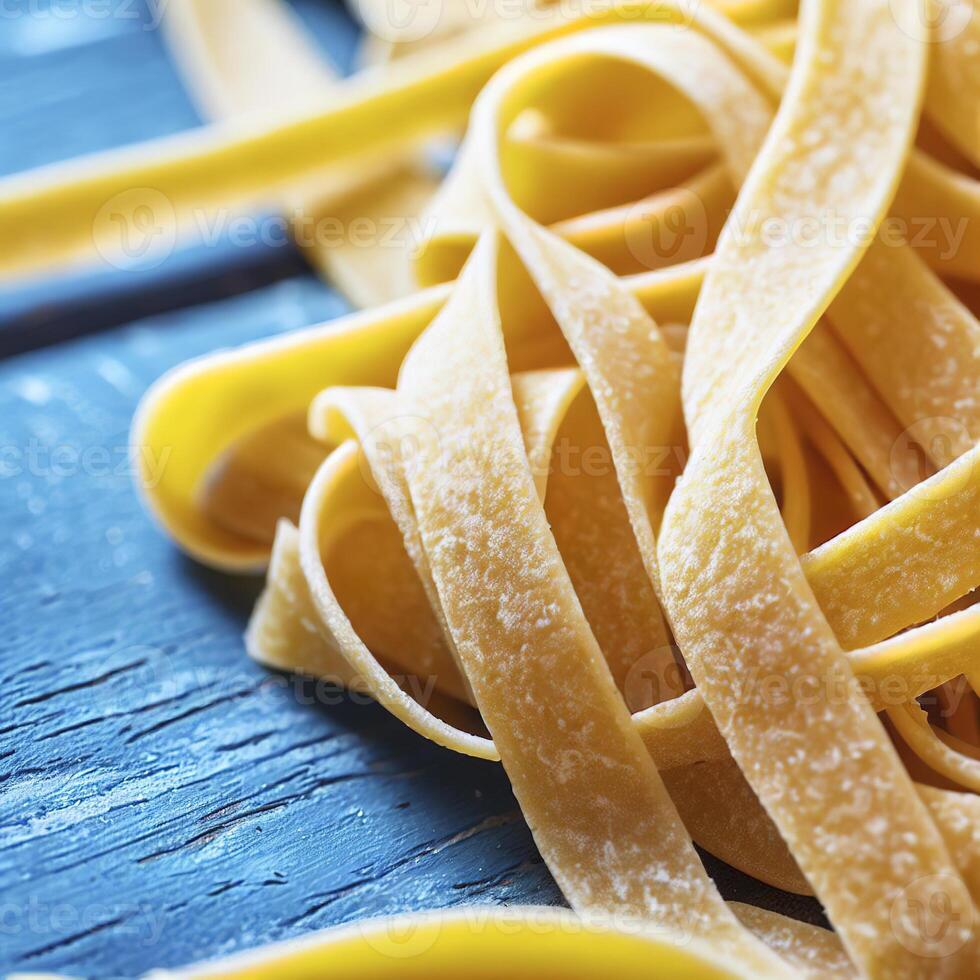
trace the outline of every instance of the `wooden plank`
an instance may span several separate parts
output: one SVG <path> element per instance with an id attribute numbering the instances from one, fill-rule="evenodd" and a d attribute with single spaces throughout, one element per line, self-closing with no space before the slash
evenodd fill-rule
<path id="1" fill-rule="evenodd" d="M 0 145 L 0 173 L 5 174 L 107 148 L 174 133 L 200 124 L 200 119 L 180 83 L 165 50 L 161 34 L 142 21 L 121 15 L 127 8 L 117 1 L 121 16 L 104 18 L 44 16 L 33 2 L 11 5 L 0 23 L 5 42 L 0 42 L 0 125 L 5 133 Z M 12 16 L 17 8 L 25 12 Z"/>
<path id="2" fill-rule="evenodd" d="M 354 704 L 334 690 L 316 692 L 313 685 L 270 674 L 243 657 L 241 634 L 258 582 L 225 580 L 180 558 L 147 519 L 134 497 L 124 456 L 128 423 L 138 395 L 162 370 L 192 354 L 315 321 L 338 311 L 338 302 L 311 279 L 297 279 L 245 296 L 13 359 L 0 366 L 0 575 L 6 586 L 0 596 L 0 925 L 1 968 L 128 976 L 377 912 L 451 905 L 480 898 L 501 901 L 558 900 L 498 767 L 455 757 L 410 735 L 375 705 Z"/>

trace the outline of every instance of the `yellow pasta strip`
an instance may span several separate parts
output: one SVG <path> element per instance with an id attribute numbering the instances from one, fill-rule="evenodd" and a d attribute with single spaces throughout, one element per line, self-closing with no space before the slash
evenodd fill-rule
<path id="1" fill-rule="evenodd" d="M 953 737 L 934 730 L 930 724 L 927 714 L 915 703 L 889 710 L 889 717 L 901 735 L 921 759 L 929 764 L 932 769 L 959 785 L 980 793 L 980 759 L 971 756 L 963 750 L 965 746 Z"/>
<path id="2" fill-rule="evenodd" d="M 251 113 L 280 113 L 299 100 L 316 104 L 336 78 L 328 64 L 318 55 L 297 17 L 279 0 L 249 0 L 245 4 L 232 0 L 173 0 L 167 7 L 163 24 L 169 45 L 197 103 L 208 117 L 219 118 Z"/>
<path id="3" fill-rule="evenodd" d="M 208 115 L 215 119 L 296 111 L 297 107 L 321 103 L 337 85 L 336 76 L 307 38 L 300 24 L 282 0 L 218 0 L 178 0 L 167 8 L 165 22 L 168 38 L 190 88 Z M 399 217 L 407 229 L 426 205 L 437 184 L 434 176 L 409 160 L 382 160 L 321 176 L 306 189 L 291 190 L 282 204 L 292 221 L 297 242 L 312 263 L 359 307 L 383 303 L 414 291 L 415 285 L 410 266 L 410 249 L 394 247 L 386 238 L 386 222 Z M 349 230 L 366 226 L 371 229 L 370 244 L 352 239 Z"/>
<path id="4" fill-rule="evenodd" d="M 975 282 L 980 276 L 980 181 L 956 170 L 923 153 L 914 155 L 909 160 L 907 175 L 900 188 L 893 205 L 893 215 L 902 221 L 895 230 L 902 232 L 918 254 L 939 274 Z"/>
<path id="5" fill-rule="evenodd" d="M 832 424 L 836 431 L 882 492 L 890 499 L 898 496 L 930 472 L 922 473 L 922 461 L 909 453 L 895 454 L 894 449 L 902 436 L 901 425 L 865 380 L 859 368 L 823 321 L 796 351 L 788 367 L 788 372 Z"/>
<path id="6" fill-rule="evenodd" d="M 832 471 L 851 504 L 851 518 L 862 519 L 869 516 L 879 508 L 881 502 L 854 458 L 849 452 L 839 434 L 823 417 L 800 391 L 790 388 L 788 395 L 794 415 L 802 424 L 808 441 L 818 451 Z M 817 542 L 823 545 L 834 534 Z M 811 337 L 818 335 L 816 330 Z M 849 520 L 848 525 L 854 522 Z"/>
<path id="7" fill-rule="evenodd" d="M 920 975 L 890 918 L 894 901 L 908 889 L 921 888 L 926 899 L 944 881 L 972 916 L 972 903 L 940 837 L 859 688 L 786 540 L 760 461 L 753 430 L 762 396 L 862 257 L 857 247 L 769 247 L 751 215 L 781 215 L 791 219 L 825 210 L 878 223 L 886 210 L 912 130 L 924 68 L 923 51 L 900 30 L 883 3 L 826 1 L 804 7 L 805 22 L 788 92 L 716 252 L 692 326 L 684 372 L 684 401 L 693 454 L 668 506 L 659 547 L 668 613 L 685 657 L 726 741 L 822 901 L 856 964 L 871 974 Z M 817 694 L 807 705 L 738 690 L 744 672 L 792 678 Z M 949 974 L 967 975 L 976 955 L 975 940 L 964 922 L 961 949 L 942 964 Z M 869 818 L 887 812 L 884 841 Z M 871 50 L 878 73 L 871 79 L 862 66 Z M 738 219 L 750 232 L 741 236 L 726 233 Z M 830 683 L 845 692 L 838 704 L 825 689 Z M 825 801 L 843 792 L 845 798 L 829 809 Z"/>
<path id="8" fill-rule="evenodd" d="M 929 77 L 927 109 L 931 117 L 951 142 L 972 161 L 975 166 L 980 167 L 980 113 L 976 110 L 980 102 L 980 64 L 976 55 L 980 47 L 980 22 L 976 0 L 960 0 L 952 4 L 937 4 L 930 12 L 937 22 L 933 35 L 936 42 Z M 919 21 L 920 34 L 922 24 L 928 25 L 928 20 Z"/>
<path id="9" fill-rule="evenodd" d="M 980 581 L 980 555 L 977 548 L 976 516 L 980 503 L 980 450 L 972 449 L 949 466 L 803 559 L 803 570 L 840 643 L 847 649 L 868 645 L 936 615 L 956 599 L 975 589 Z"/>
<path id="10" fill-rule="evenodd" d="M 461 963 L 474 980 L 497 980 L 501 975 L 532 980 L 545 976 L 589 980 L 610 969 L 625 978 L 649 978 L 652 962 L 661 972 L 679 980 L 715 980 L 739 975 L 705 944 L 665 932 L 661 937 L 618 929 L 616 921 L 598 919 L 585 923 L 565 910 L 546 908 L 501 909 L 477 907 L 449 912 L 372 921 L 346 926 L 211 963 L 161 975 L 188 980 L 223 978 L 230 980 L 309 980 L 327 975 L 338 980 L 370 980 L 386 977 L 426 980 L 434 976 L 457 976 Z"/>
<path id="11" fill-rule="evenodd" d="M 657 772 L 633 729 L 562 564 L 527 467 L 498 325 L 492 321 L 495 237 L 487 235 L 448 304 L 409 354 L 400 374 L 399 391 L 406 409 L 439 426 L 439 441 L 406 468 L 421 535 L 450 629 L 484 717 L 541 851 L 572 907 L 583 912 L 602 911 L 709 936 L 747 971 L 780 975 L 780 962 L 740 929 L 704 873 Z M 445 376 L 466 375 L 470 380 L 465 396 L 444 385 Z M 446 426 L 450 416 L 459 420 L 458 435 Z"/>
<path id="12" fill-rule="evenodd" d="M 976 903 L 980 899 L 980 833 L 977 829 L 980 825 L 980 797 L 974 794 L 955 792 L 919 786 L 920 794 L 931 810 L 943 832 L 949 846 L 960 856 L 962 873 Z"/>
<path id="13" fill-rule="evenodd" d="M 909 248 L 885 249 L 875 246 L 845 288 L 830 314 L 837 333 L 863 366 L 898 418 L 933 463 L 942 467 L 974 447 L 980 435 L 980 391 L 975 383 L 980 374 L 980 323 Z M 902 344 L 887 344 L 884 339 L 892 331 L 903 337 Z M 928 475 L 928 471 L 919 473 L 911 485 Z"/>

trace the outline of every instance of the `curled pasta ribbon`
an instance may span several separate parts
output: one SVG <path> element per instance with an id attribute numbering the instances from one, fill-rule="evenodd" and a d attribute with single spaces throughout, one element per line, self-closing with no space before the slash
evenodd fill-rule
<path id="1" fill-rule="evenodd" d="M 836 638 L 804 576 L 773 499 L 754 434 L 755 418 L 766 390 L 863 257 L 856 248 L 770 248 L 752 231 L 741 239 L 723 232 L 692 323 L 684 372 L 684 405 L 693 452 L 668 506 L 660 539 L 665 605 L 688 664 L 730 750 L 819 895 L 853 959 L 874 974 L 907 970 L 908 952 L 890 921 L 895 897 L 922 881 L 951 881 L 968 910 L 972 902 L 942 840 L 851 673 Z M 810 21 L 801 36 L 800 65 L 752 173 L 744 184 L 728 228 L 744 215 L 780 213 L 799 218 L 825 208 L 878 223 L 891 198 L 914 122 L 923 53 L 904 38 L 885 8 L 809 6 Z M 764 697 L 739 698 L 738 678 L 747 668 L 795 678 L 811 687 L 839 683 L 849 693 L 836 702 L 823 692 L 804 705 L 776 705 Z M 881 88 L 863 86 L 864 97 L 840 98 L 840 92 L 862 89 L 865 70 L 861 45 L 841 46 L 838 39 L 844 32 L 867 36 L 883 51 L 876 70 L 893 79 Z M 819 153 L 799 153 L 808 137 L 821 142 L 829 130 L 840 134 Z M 888 813 L 892 848 L 876 837 L 874 815 Z M 880 292 L 872 270 L 856 272 L 861 287 Z M 833 74 L 821 66 L 833 61 Z"/>
<path id="2" fill-rule="evenodd" d="M 913 783 L 874 712 L 885 708 L 916 759 L 972 788 L 975 770 L 954 737 L 941 737 L 916 715 L 915 698 L 977 670 L 980 618 L 966 596 L 980 583 L 977 319 L 937 275 L 949 271 L 940 257 L 885 243 L 768 243 L 760 219 L 802 220 L 825 209 L 878 230 L 890 209 L 929 191 L 940 205 L 971 185 L 910 148 L 926 73 L 923 44 L 899 22 L 925 13 L 915 2 L 812 0 L 792 37 L 798 53 L 791 80 L 757 40 L 708 8 L 689 18 L 681 5 L 657 5 L 658 20 L 573 33 L 508 62 L 478 97 L 459 161 L 432 205 L 438 228 L 418 265 L 423 281 L 461 274 L 374 312 L 196 362 L 169 375 L 148 394 L 134 427 L 134 447 L 173 449 L 161 481 L 147 491 L 149 505 L 187 551 L 227 569 L 270 567 L 268 587 L 248 631 L 249 652 L 266 662 L 364 686 L 387 708 L 426 737 L 470 755 L 502 760 L 543 855 L 574 910 L 704 941 L 740 976 L 857 972 L 871 976 L 972 976 L 976 969 L 975 902 L 980 896 L 976 796 Z M 710 211 L 740 188 L 732 216 L 702 242 L 715 253 L 631 276 L 621 234 L 636 222 L 614 192 L 637 193 L 629 146 L 601 148 L 616 182 L 586 191 L 590 215 L 564 213 L 524 162 L 563 162 L 570 185 L 586 172 L 579 146 L 560 133 L 611 84 L 629 93 L 633 112 L 650 105 L 669 153 L 631 154 L 667 182 L 687 160 Z M 780 917 L 766 918 L 722 903 L 692 845 L 691 838 L 757 877 L 822 899 L 840 941 Z M 938 943 L 920 934 L 915 911 L 941 901 L 952 913 Z M 567 466 L 567 448 L 597 450 L 604 466 Z M 652 188 L 645 213 L 666 221 L 670 192 Z M 345 121 L 370 116 L 371 97 L 347 103 Z M 438 697 L 411 682 L 436 677 Z M 664 450 L 652 468 L 636 463 Z"/>

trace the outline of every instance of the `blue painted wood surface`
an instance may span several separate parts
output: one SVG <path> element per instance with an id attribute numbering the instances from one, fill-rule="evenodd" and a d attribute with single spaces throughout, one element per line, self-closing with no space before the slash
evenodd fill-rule
<path id="1" fill-rule="evenodd" d="M 258 667 L 243 657 L 241 634 L 260 582 L 216 576 L 181 557 L 142 513 L 131 486 L 125 448 L 131 415 L 142 392 L 163 371 L 190 356 L 335 317 L 345 311 L 343 302 L 307 273 L 292 249 L 248 253 L 221 247 L 181 254 L 150 275 L 103 273 L 7 291 L 0 299 L 0 354 L 20 353 L 0 361 L 0 885 L 0 971 L 53 971 L 92 977 L 135 976 L 150 968 L 180 965 L 374 914 L 476 902 L 560 902 L 560 896 L 541 862 L 500 767 L 454 756 L 410 734 L 380 709 Z M 0 171 L 10 172 L 66 156 L 180 130 L 198 123 L 144 7 L 142 17 L 45 19 L 42 0 L 31 0 L 32 15 L 0 21 Z M 355 30 L 338 6 L 306 0 L 297 7 L 337 61 L 348 63 Z M 726 893 L 813 917 L 813 906 L 772 892 L 710 862 Z"/>

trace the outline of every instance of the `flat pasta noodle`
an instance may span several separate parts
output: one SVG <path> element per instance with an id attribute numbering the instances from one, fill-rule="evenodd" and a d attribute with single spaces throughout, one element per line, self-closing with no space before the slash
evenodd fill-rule
<path id="1" fill-rule="evenodd" d="M 148 507 L 184 550 L 219 569 L 268 572 L 245 642 L 257 661 L 366 691 L 412 729 L 446 748 L 503 764 L 544 859 L 576 915 L 550 910 L 535 933 L 533 910 L 411 922 L 424 949 L 398 966 L 450 975 L 466 942 L 480 942 L 526 977 L 559 963 L 561 976 L 595 975 L 595 963 L 629 972 L 653 954 L 672 975 L 937 977 L 977 975 L 980 878 L 975 688 L 980 681 L 980 399 L 980 332 L 973 291 L 980 275 L 980 184 L 976 177 L 980 70 L 975 3 L 956 33 L 921 0 L 804 0 L 747 0 L 619 2 L 580 15 L 543 3 L 510 18 L 454 5 L 425 36 L 391 35 L 354 80 L 337 82 L 279 3 L 253 0 L 227 32 L 229 4 L 176 0 L 168 14 L 171 42 L 193 90 L 222 128 L 0 181 L 0 276 L 28 275 L 106 248 L 105 207 L 124 215 L 162 194 L 161 230 L 180 235 L 194 212 L 276 199 L 288 213 L 416 217 L 429 233 L 411 262 L 408 250 L 308 248 L 312 265 L 368 309 L 345 320 L 209 356 L 171 372 L 147 393 L 133 426 L 134 459 Z M 188 976 L 303 975 L 348 956 L 352 976 L 384 975 L 384 923 L 186 972 Z M 693 843 L 768 884 L 820 898 L 835 932 L 722 900 Z M 442 186 L 416 169 L 425 138 L 455 133 L 468 115 L 466 137 Z M 259 73 L 248 53 L 273 39 L 276 54 Z M 929 218 L 945 237 L 917 241 L 917 222 Z M 583 953 L 571 922 L 586 926 L 594 953 Z M 168 450 L 168 464 L 154 480 L 147 464 Z M 368 26 L 382 14 L 367 3 L 358 7 Z"/>
<path id="2" fill-rule="evenodd" d="M 460 964 L 469 963 L 467 974 L 481 980 L 493 980 L 503 974 L 524 979 L 558 974 L 571 980 L 588 980 L 610 967 L 626 978 L 649 977 L 651 961 L 665 974 L 680 980 L 713 980 L 737 976 L 711 949 L 693 939 L 682 944 L 671 938 L 624 932 L 608 919 L 585 922 L 565 909 L 526 907 L 522 908 L 474 908 L 366 921 L 277 944 L 256 952 L 234 956 L 182 970 L 155 972 L 154 976 L 200 980 L 211 978 L 312 980 L 323 975 L 326 968 L 340 980 L 389 977 L 428 978 L 435 976 L 458 976 Z"/>
<path id="3" fill-rule="evenodd" d="M 920 888 L 926 901 L 940 890 L 965 910 L 959 952 L 945 968 L 966 973 L 975 963 L 976 951 L 966 921 L 972 919 L 972 900 L 933 823 L 860 689 L 791 549 L 764 472 L 754 434 L 755 415 L 766 390 L 837 292 L 846 293 L 854 276 L 874 287 L 876 254 L 856 273 L 864 248 L 769 246 L 757 225 L 742 237 L 728 231 L 760 214 L 784 213 L 794 218 L 826 210 L 878 223 L 897 183 L 904 150 L 911 136 L 925 59 L 883 6 L 811 5 L 789 91 L 721 239 L 695 315 L 685 363 L 684 404 L 693 453 L 666 510 L 659 549 L 671 622 L 696 680 L 729 747 L 823 902 L 853 960 L 870 974 L 913 975 L 904 923 L 893 914 L 896 900 Z M 792 678 L 811 697 L 776 700 L 738 688 L 745 670 Z M 860 39 L 879 55 L 874 83 L 865 77 Z M 886 812 L 894 844 L 882 844 L 875 817 Z M 821 150 L 800 154 L 801 141 L 809 140 Z M 828 129 L 841 135 L 824 144 Z"/>
<path id="4" fill-rule="evenodd" d="M 315 49 L 295 15 L 278 0 L 252 0 L 244 5 L 233 0 L 176 0 L 166 6 L 163 24 L 178 65 L 205 115 L 216 120 L 287 113 L 328 98 L 337 86 L 337 74 Z M 407 155 L 321 174 L 284 196 L 283 205 L 303 254 L 358 307 L 387 302 L 411 291 L 410 250 L 350 241 L 351 222 L 394 214 L 407 219 L 418 214 L 434 192 L 438 180 L 421 162 Z M 337 232 L 329 237 L 315 233 L 329 216 Z"/>

